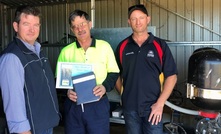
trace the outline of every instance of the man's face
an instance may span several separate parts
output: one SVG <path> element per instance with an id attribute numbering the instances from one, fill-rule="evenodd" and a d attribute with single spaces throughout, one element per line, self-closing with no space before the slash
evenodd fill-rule
<path id="1" fill-rule="evenodd" d="M 147 31 L 147 27 L 150 21 L 150 17 L 146 15 L 146 14 L 139 10 L 136 10 L 132 12 L 129 19 L 128 20 L 129 25 L 130 25 L 134 32 L 138 33 L 141 32 L 145 32 Z"/>
<path id="2" fill-rule="evenodd" d="M 74 33 L 78 40 L 84 40 L 88 38 L 91 38 L 90 35 L 91 37 L 90 32 L 91 26 L 91 22 L 86 20 L 84 16 L 80 17 L 81 16 L 77 16 L 71 23 L 72 23 L 71 28 L 72 32 Z"/>
<path id="3" fill-rule="evenodd" d="M 33 45 L 37 38 L 38 38 L 40 30 L 40 18 L 36 16 L 30 15 L 29 15 L 22 13 L 20 17 L 20 22 L 18 23 L 14 22 L 13 25 L 14 30 L 17 32 L 17 36 L 24 41 L 32 45 Z"/>

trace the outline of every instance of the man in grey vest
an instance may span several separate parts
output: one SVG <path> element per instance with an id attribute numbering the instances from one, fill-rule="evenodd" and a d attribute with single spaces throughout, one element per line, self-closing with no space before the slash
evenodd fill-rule
<path id="1" fill-rule="evenodd" d="M 42 52 L 40 43 L 35 40 L 39 37 L 40 27 L 40 12 L 37 8 L 29 6 L 22 6 L 17 8 L 13 24 L 13 27 L 16 33 L 16 35 L 13 40 L 2 53 L 0 57 L 0 86 L 2 94 L 3 103 L 8 127 L 10 133 L 31 134 L 53 134 L 53 127 L 57 126 L 59 122 L 59 112 L 57 96 L 55 86 L 53 73 L 48 60 Z"/>

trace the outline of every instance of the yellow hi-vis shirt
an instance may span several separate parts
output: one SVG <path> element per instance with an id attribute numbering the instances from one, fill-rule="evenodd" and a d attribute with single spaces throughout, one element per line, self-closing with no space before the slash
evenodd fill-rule
<path id="1" fill-rule="evenodd" d="M 106 79 L 107 73 L 119 73 L 119 69 L 115 59 L 115 56 L 111 47 L 109 43 L 103 40 L 94 39 L 93 37 L 91 46 L 86 50 L 86 53 L 82 47 L 80 47 L 79 43 L 76 41 L 63 48 L 60 53 L 57 62 L 68 62 L 83 63 L 92 64 L 94 73 L 95 73 L 96 79 L 97 84 L 102 84 L 105 79 Z"/>

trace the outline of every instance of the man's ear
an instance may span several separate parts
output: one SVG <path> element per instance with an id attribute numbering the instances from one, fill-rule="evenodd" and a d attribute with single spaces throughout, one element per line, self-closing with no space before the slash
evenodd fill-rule
<path id="1" fill-rule="evenodd" d="M 149 25 L 151 18 L 150 16 L 147 16 L 147 21 L 149 22 L 147 22 Z"/>
<path id="2" fill-rule="evenodd" d="M 89 28 L 92 29 L 92 21 L 89 21 Z"/>
<path id="3" fill-rule="evenodd" d="M 74 31 L 71 27 L 70 29 L 74 34 Z"/>
<path id="4" fill-rule="evenodd" d="M 17 22 L 13 22 L 13 27 L 16 33 L 17 31 L 18 33 L 18 23 Z"/>
<path id="5" fill-rule="evenodd" d="M 130 20 L 130 19 L 128 19 L 128 23 L 131 27 Z"/>

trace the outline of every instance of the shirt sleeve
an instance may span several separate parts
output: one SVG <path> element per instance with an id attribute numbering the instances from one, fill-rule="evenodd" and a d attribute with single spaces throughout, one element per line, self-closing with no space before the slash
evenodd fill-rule
<path id="1" fill-rule="evenodd" d="M 104 85 L 107 91 L 107 92 L 111 91 L 114 87 L 118 78 L 119 74 L 119 70 L 115 57 L 114 53 L 111 47 L 110 46 L 106 49 L 108 49 L 107 58 L 108 59 L 107 66 L 107 76 L 105 80 L 104 80 L 102 84 Z"/>
<path id="2" fill-rule="evenodd" d="M 166 78 L 170 76 L 175 74 L 177 75 L 178 73 L 176 64 L 170 49 L 168 45 L 166 43 L 164 46 L 165 48 L 163 56 L 163 69 L 164 77 Z"/>
<path id="3" fill-rule="evenodd" d="M 111 47 L 110 46 L 106 49 L 108 49 L 108 53 L 107 56 L 108 60 L 107 65 L 107 69 L 108 73 L 119 73 L 119 70 L 116 60 L 114 53 Z"/>
<path id="4" fill-rule="evenodd" d="M 25 101 L 23 87 L 24 89 L 24 70 L 22 65 L 18 57 L 13 54 L 6 54 L 0 57 L 0 85 L 2 94 L 4 109 L 5 115 L 6 113 L 6 118 L 8 126 L 10 133 L 18 133 L 30 130 L 30 126 L 26 113 Z"/>

